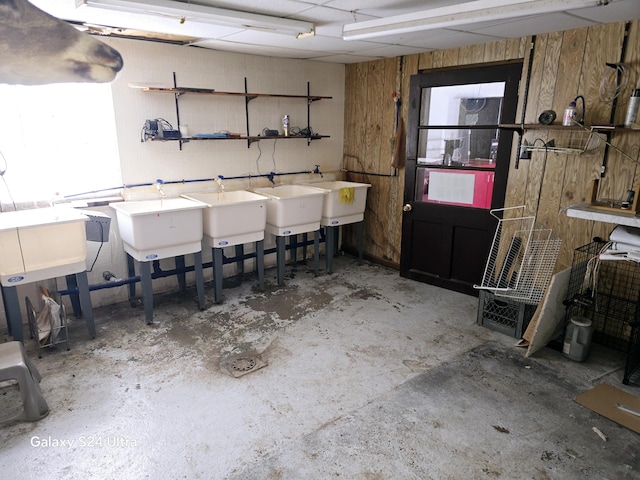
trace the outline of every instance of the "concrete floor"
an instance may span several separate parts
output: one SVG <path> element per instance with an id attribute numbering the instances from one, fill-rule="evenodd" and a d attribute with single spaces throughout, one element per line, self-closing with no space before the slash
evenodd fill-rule
<path id="1" fill-rule="evenodd" d="M 640 396 L 640 388 L 621 385 L 623 355 L 595 345 L 587 363 L 574 363 L 548 347 L 528 360 L 513 338 L 476 325 L 477 299 L 398 277 L 398 273 L 380 266 L 363 264 L 347 256 L 336 259 L 334 274 L 314 276 L 310 266 L 288 264 L 286 286 L 275 286 L 275 270 L 267 270 L 267 291 L 256 291 L 257 280 L 251 275 L 224 290 L 225 302 L 214 306 L 211 285 L 207 285 L 208 310 L 198 312 L 195 291 L 155 296 L 155 325 L 145 325 L 142 307 L 133 308 L 127 303 L 95 310 L 98 338 L 89 340 L 81 319 L 70 325 L 71 350 L 49 349 L 40 360 L 31 341 L 26 346 L 43 376 L 41 387 L 52 411 L 37 423 L 15 422 L 0 425 L 0 476 L 9 479 L 86 479 L 90 478 L 157 479 L 437 479 L 528 478 L 533 479 L 640 478 L 640 436 L 575 403 L 572 398 L 604 381 Z M 0 409 L 15 409 L 17 390 L 12 386 L 0 391 Z M 265 366 L 235 378 L 251 361 L 264 362 Z M 608 436 L 606 443 L 591 430 L 595 426 Z"/>

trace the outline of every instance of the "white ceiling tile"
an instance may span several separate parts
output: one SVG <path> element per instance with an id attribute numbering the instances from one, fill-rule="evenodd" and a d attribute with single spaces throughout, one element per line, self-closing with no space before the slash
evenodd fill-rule
<path id="1" fill-rule="evenodd" d="M 354 50 L 355 46 L 351 46 L 339 38 L 318 36 L 296 39 L 294 36 L 268 33 L 257 31 L 244 30 L 224 37 L 223 40 L 228 42 L 261 45 L 268 45 L 277 48 L 293 50 L 304 50 L 317 51 L 328 50 L 334 52 L 341 52 L 346 53 Z"/>
<path id="2" fill-rule="evenodd" d="M 374 60 L 383 59 L 384 57 L 373 56 L 355 55 L 329 55 L 322 57 L 317 57 L 312 60 L 329 63 L 337 63 L 348 64 L 365 62 Z"/>
<path id="3" fill-rule="evenodd" d="M 86 8 L 76 8 L 76 0 L 30 0 L 37 6 L 57 17 L 76 22 L 187 36 L 203 39 L 199 45 L 226 51 L 291 58 L 314 58 L 326 62 L 349 63 L 377 58 L 390 57 L 434 49 L 443 49 L 488 42 L 505 38 L 514 38 L 555 31 L 567 30 L 594 24 L 627 21 L 640 18 L 640 0 L 614 0 L 605 6 L 587 8 L 549 15 L 490 22 L 480 20 L 468 26 L 381 37 L 364 41 L 343 41 L 342 36 L 343 25 L 411 13 L 463 2 L 459 0 L 204 0 L 192 0 L 196 3 L 234 10 L 311 22 L 316 25 L 316 37 L 297 40 L 291 36 L 238 28 L 207 26 L 186 23 L 181 25 L 173 19 Z"/>
<path id="4" fill-rule="evenodd" d="M 431 0 L 427 2 L 423 0 L 335 0 L 325 3 L 325 6 L 330 6 L 348 12 L 354 12 L 357 18 L 353 21 L 363 21 L 362 15 L 382 18 L 425 10 L 428 9 L 451 5 L 457 3 L 461 3 L 460 0 Z"/>
<path id="5" fill-rule="evenodd" d="M 386 58 L 400 56 L 418 54 L 429 50 L 422 47 L 415 47 L 403 45 L 380 45 L 375 48 L 359 52 L 370 56 L 374 56 L 382 58 Z"/>
<path id="6" fill-rule="evenodd" d="M 428 31 L 406 34 L 389 36 L 384 38 L 367 40 L 367 43 L 372 44 L 401 45 L 431 50 L 438 49 L 442 49 L 444 45 L 451 45 L 456 47 L 473 44 L 479 44 L 503 39 L 503 37 L 498 37 L 472 32 L 455 31 L 450 29 L 438 29 Z"/>
<path id="7" fill-rule="evenodd" d="M 571 29 L 594 25 L 591 21 L 563 13 L 556 13 L 558 14 L 542 15 L 519 20 L 496 22 L 483 22 L 483 25 L 471 25 L 470 31 L 476 33 L 508 38 L 546 33 Z"/>
<path id="8" fill-rule="evenodd" d="M 241 53 L 286 58 L 311 59 L 322 55 L 321 52 L 311 50 L 293 49 L 285 49 L 270 45 L 266 45 L 246 43 L 239 43 L 221 40 L 202 40 L 191 44 L 191 45 L 204 48 Z"/>
<path id="9" fill-rule="evenodd" d="M 219 0 L 198 0 L 194 2 L 201 5 L 232 10 L 235 10 L 260 14 L 276 16 L 284 18 L 289 18 L 303 12 L 313 6 L 306 3 L 294 0 Z M 191 3 L 187 0 L 175 0 L 187 3 Z"/>
<path id="10" fill-rule="evenodd" d="M 574 15 L 601 23 L 613 23 L 628 20 L 636 19 L 640 17 L 640 2 L 637 0 L 617 0 L 607 5 L 599 7 L 594 7 L 576 10 L 570 12 Z"/>

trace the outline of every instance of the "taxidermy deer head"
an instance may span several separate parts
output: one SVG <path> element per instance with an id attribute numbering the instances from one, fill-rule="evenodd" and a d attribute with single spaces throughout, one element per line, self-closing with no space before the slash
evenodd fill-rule
<path id="1" fill-rule="evenodd" d="M 79 31 L 71 25 L 44 12 L 24 0 L 0 0 L 0 83 L 31 85 L 72 82 L 111 82 L 123 66 L 122 58 L 116 50 L 85 33 Z"/>

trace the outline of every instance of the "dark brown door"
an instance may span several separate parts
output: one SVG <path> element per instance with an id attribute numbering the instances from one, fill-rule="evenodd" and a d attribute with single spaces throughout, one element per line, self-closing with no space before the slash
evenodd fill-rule
<path id="1" fill-rule="evenodd" d="M 515 123 L 518 85 L 522 67 L 521 61 L 504 64 L 428 71 L 412 76 L 409 109 L 400 273 L 405 277 L 477 296 L 474 284 L 480 284 L 496 226 L 496 220 L 490 213 L 491 209 L 502 208 L 504 204 L 513 131 L 499 129 L 501 124 Z"/>

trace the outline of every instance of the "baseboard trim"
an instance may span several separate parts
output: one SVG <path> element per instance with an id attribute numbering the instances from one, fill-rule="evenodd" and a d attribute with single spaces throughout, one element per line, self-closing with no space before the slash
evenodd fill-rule
<path id="1" fill-rule="evenodd" d="M 363 253 L 363 259 L 369 262 L 376 264 L 382 265 L 389 268 L 399 271 L 400 267 L 399 263 L 394 262 L 378 257 L 365 253 Z M 356 249 L 352 249 L 348 247 L 344 247 L 343 251 L 351 256 L 358 257 L 358 252 Z"/>

